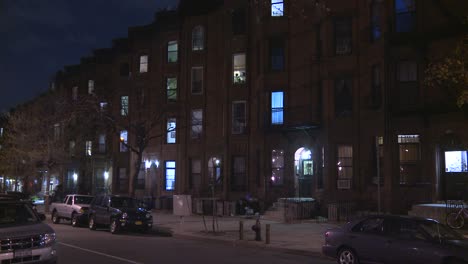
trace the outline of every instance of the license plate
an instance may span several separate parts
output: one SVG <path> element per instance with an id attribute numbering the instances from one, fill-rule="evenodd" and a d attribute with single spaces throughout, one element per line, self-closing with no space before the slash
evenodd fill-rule
<path id="1" fill-rule="evenodd" d="M 14 253 L 14 258 L 23 258 L 32 256 L 32 250 L 30 249 L 26 249 L 22 250 L 15 250 Z"/>
<path id="2" fill-rule="evenodd" d="M 143 224 L 142 221 L 135 221 L 135 225 L 142 225 Z"/>

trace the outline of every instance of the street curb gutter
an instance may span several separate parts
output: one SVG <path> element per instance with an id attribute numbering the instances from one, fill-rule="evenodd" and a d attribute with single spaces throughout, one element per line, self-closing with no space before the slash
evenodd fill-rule
<path id="1" fill-rule="evenodd" d="M 173 238 L 178 238 L 194 240 L 199 241 L 207 241 L 211 242 L 222 243 L 226 245 L 231 245 L 234 247 L 255 248 L 269 251 L 273 251 L 277 252 L 279 251 L 290 254 L 306 256 L 315 257 L 319 257 L 325 259 L 330 259 L 323 255 L 322 255 L 320 251 L 315 251 L 311 250 L 311 251 L 296 249 L 292 249 L 270 246 L 268 246 L 261 242 L 238 240 L 228 240 L 212 238 L 213 237 L 198 236 L 186 234 L 173 234 Z"/>

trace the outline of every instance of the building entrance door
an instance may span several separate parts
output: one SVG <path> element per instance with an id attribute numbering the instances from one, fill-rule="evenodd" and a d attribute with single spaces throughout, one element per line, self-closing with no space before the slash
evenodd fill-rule
<path id="1" fill-rule="evenodd" d="M 305 148 L 299 148 L 295 153 L 295 166 L 294 171 L 295 169 L 295 197 L 313 197 L 313 181 L 314 175 L 312 155 L 311 151 Z"/>

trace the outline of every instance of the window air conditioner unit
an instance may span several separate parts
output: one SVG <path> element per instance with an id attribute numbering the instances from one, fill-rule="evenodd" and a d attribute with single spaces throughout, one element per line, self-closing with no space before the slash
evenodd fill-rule
<path id="1" fill-rule="evenodd" d="M 350 189 L 351 187 L 351 180 L 349 179 L 341 179 L 337 180 L 337 188 L 340 189 Z"/>

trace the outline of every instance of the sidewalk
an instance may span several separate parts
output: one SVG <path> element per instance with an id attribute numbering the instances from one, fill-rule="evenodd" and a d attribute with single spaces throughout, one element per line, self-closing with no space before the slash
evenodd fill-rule
<path id="1" fill-rule="evenodd" d="M 212 216 L 205 216 L 206 230 L 202 216 L 196 215 L 181 217 L 173 215 L 172 212 L 162 211 L 152 211 L 153 217 L 154 229 L 164 232 L 169 232 L 176 237 L 182 237 L 190 239 L 210 240 L 227 243 L 237 246 L 245 246 L 263 248 L 273 250 L 280 250 L 293 253 L 305 255 L 321 255 L 321 248 L 324 238 L 325 231 L 330 228 L 336 227 L 339 225 L 323 222 L 318 223 L 314 220 L 307 220 L 295 223 L 289 224 L 268 220 L 261 219 L 261 235 L 262 241 L 255 241 L 255 234 L 251 228 L 255 223 L 255 219 L 247 219 L 241 216 L 229 217 L 230 216 L 217 217 L 218 223 L 218 232 L 212 233 Z M 265 225 L 270 223 L 270 244 L 265 244 Z M 240 234 L 239 229 L 240 221 L 243 221 L 244 232 L 243 233 L 243 240 L 239 240 Z"/>

